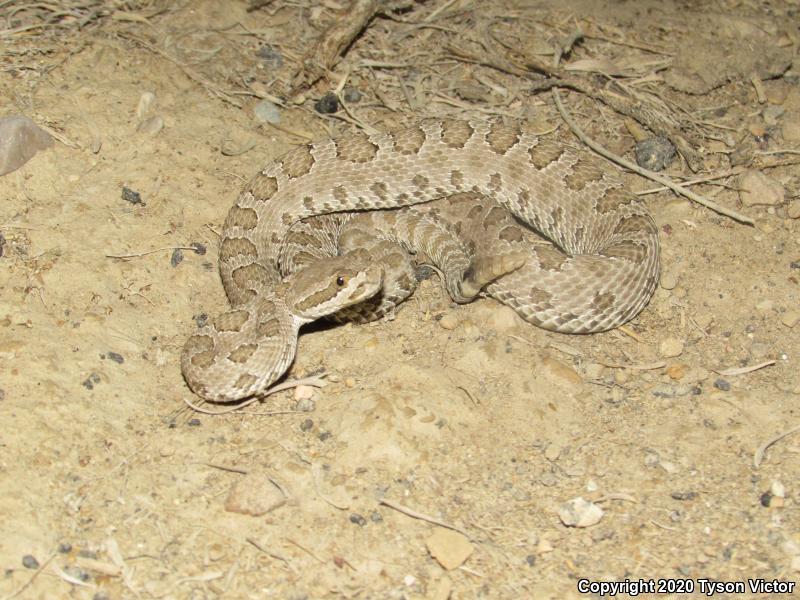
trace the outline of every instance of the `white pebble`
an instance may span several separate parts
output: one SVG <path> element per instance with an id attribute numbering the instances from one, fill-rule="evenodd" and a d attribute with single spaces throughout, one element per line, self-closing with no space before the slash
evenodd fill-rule
<path id="1" fill-rule="evenodd" d="M 778 480 L 773 480 L 770 487 L 770 491 L 773 496 L 779 498 L 785 498 L 786 491 L 784 485 Z"/>
<path id="2" fill-rule="evenodd" d="M 781 131 L 784 141 L 789 142 L 795 142 L 800 141 L 800 115 L 794 114 L 784 116 Z"/>
<path id="3" fill-rule="evenodd" d="M 460 324 L 460 319 L 455 312 L 451 312 L 444 315 L 439 321 L 439 325 L 444 329 L 449 330 L 453 330 Z"/>
<path id="4" fill-rule="evenodd" d="M 785 313 L 781 316 L 781 321 L 786 327 L 793 328 L 800 320 L 800 312 L 794 310 L 790 310 Z"/>
<path id="5" fill-rule="evenodd" d="M 267 100 L 262 100 L 254 107 L 254 114 L 257 120 L 267 123 L 276 124 L 280 123 L 281 119 L 279 108 L 271 102 Z"/>
<path id="6" fill-rule="evenodd" d="M 745 206 L 766 205 L 777 205 L 783 202 L 785 193 L 783 186 L 760 171 L 754 170 L 750 170 L 743 172 L 738 181 L 739 187 L 739 195 L 742 202 Z"/>
<path id="7" fill-rule="evenodd" d="M 139 100 L 136 111 L 136 116 L 140 121 L 144 119 L 148 112 L 155 102 L 156 98 L 155 94 L 149 91 L 141 94 Z"/>
<path id="8" fill-rule="evenodd" d="M 763 312 L 767 312 L 772 310 L 774 306 L 774 302 L 771 300 L 764 300 L 756 304 L 756 309 Z"/>
<path id="9" fill-rule="evenodd" d="M 585 500 L 581 497 L 577 497 L 562 504 L 558 511 L 558 515 L 563 524 L 569 527 L 574 527 L 583 528 L 592 526 L 598 523 L 604 514 L 602 508 L 598 505 Z"/>
<path id="10" fill-rule="evenodd" d="M 666 338 L 661 343 L 659 347 L 659 352 L 662 357 L 667 358 L 671 358 L 676 357 L 682 354 L 684 349 L 684 343 L 682 340 L 675 338 Z"/>

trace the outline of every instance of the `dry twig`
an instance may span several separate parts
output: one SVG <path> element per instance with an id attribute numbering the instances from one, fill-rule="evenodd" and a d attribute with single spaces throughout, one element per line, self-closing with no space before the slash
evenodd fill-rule
<path id="1" fill-rule="evenodd" d="M 403 505 L 383 498 L 379 503 L 413 518 L 425 521 L 460 533 L 468 538 L 473 539 L 473 537 L 464 529 L 436 518 L 419 512 L 409 508 Z"/>
<path id="2" fill-rule="evenodd" d="M 764 442 L 755 452 L 753 462 L 755 468 L 759 467 L 763 459 L 765 453 L 768 448 L 775 443 L 795 433 L 800 432 L 800 426 L 796 426 L 773 437 Z"/>
<path id="3" fill-rule="evenodd" d="M 378 11 L 379 7 L 379 0 L 353 0 L 347 11 L 346 18 L 337 19 L 325 32 L 317 43 L 303 61 L 303 68 L 294 78 L 292 96 L 309 87 L 325 75 L 326 71 L 336 65 L 342 52 L 353 43 L 356 38 L 367 26 Z"/>
<path id="4" fill-rule="evenodd" d="M 643 168 L 636 164 L 612 153 L 590 138 L 582 131 L 563 106 L 557 88 L 552 90 L 555 103 L 562 117 L 576 136 L 594 151 L 608 159 L 642 176 L 657 182 L 679 194 L 717 213 L 722 214 L 742 223 L 753 225 L 754 221 L 750 218 L 735 211 L 723 207 L 704 197 L 676 184 L 666 177 Z"/>

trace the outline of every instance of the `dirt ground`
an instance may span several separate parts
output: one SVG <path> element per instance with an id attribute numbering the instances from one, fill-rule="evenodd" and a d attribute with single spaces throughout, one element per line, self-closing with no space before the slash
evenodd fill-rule
<path id="1" fill-rule="evenodd" d="M 393 3 L 374 18 L 333 70 L 299 95 L 291 90 L 305 54 L 332 24 L 349 18 L 346 0 L 275 0 L 251 11 L 245 1 L 184 3 L 66 2 L 61 12 L 48 3 L 2 2 L 1 116 L 25 114 L 56 137 L 55 144 L 0 181 L 0 598 L 559 598 L 584 597 L 578 582 L 652 581 L 671 597 L 700 597 L 709 582 L 800 581 L 800 301 L 800 59 L 800 5 L 797 1 L 599 2 L 430 0 Z M 665 172 L 677 181 L 717 176 L 690 189 L 755 221 L 750 227 L 664 190 L 644 196 L 661 231 L 663 281 L 647 308 L 621 331 L 571 337 L 538 330 L 489 298 L 454 306 L 433 277 L 389 320 L 362 326 L 316 326 L 303 333 L 290 379 L 324 371 L 328 384 L 322 389 L 281 392 L 239 412 L 216 416 L 193 411 L 183 401 L 197 401 L 180 376 L 179 354 L 199 315 L 221 312 L 227 304 L 217 271 L 218 232 L 237 191 L 262 164 L 302 142 L 369 126 L 387 130 L 432 114 L 526 120 L 544 134 L 572 138 L 535 68 L 526 77 L 491 64 L 483 50 L 525 69 L 525 56 L 552 65 L 554 48 L 579 26 L 585 35 L 562 57 L 563 75 L 619 98 L 634 98 L 677 122 L 699 164 L 679 155 Z M 565 104 L 587 133 L 615 153 L 631 158 L 638 128 L 608 100 L 573 88 L 560 91 Z M 258 517 L 225 510 L 236 485 L 270 510 Z M 313 103 L 342 82 L 350 113 L 319 114 Z M 763 174 L 755 203 L 739 195 L 748 168 Z M 254 111 L 264 98 L 276 104 L 279 124 L 260 122 Z M 619 171 L 634 192 L 659 187 L 653 181 Z M 579 497 L 588 502 L 576 527 L 565 509 Z M 455 54 L 455 46 L 483 56 L 482 63 Z M 750 589 L 717 597 L 769 597 Z"/>

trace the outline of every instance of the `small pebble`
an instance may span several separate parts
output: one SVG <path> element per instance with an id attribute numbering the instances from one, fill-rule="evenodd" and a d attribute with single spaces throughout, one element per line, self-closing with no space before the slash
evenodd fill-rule
<path id="1" fill-rule="evenodd" d="M 314 424 L 312 419 L 308 418 L 303 421 L 300 425 L 300 430 L 304 432 L 310 431 L 313 427 Z"/>
<path id="2" fill-rule="evenodd" d="M 662 357 L 667 358 L 673 358 L 682 354 L 684 349 L 684 345 L 683 341 L 676 338 L 666 338 L 661 343 L 659 347 L 659 352 Z"/>
<path id="3" fill-rule="evenodd" d="M 362 96 L 361 92 L 357 89 L 349 86 L 343 89 L 343 97 L 345 102 L 350 103 L 357 103 L 361 100 Z"/>
<path id="4" fill-rule="evenodd" d="M 781 127 L 781 134 L 785 142 L 796 142 L 800 141 L 800 114 L 794 112 L 793 114 L 785 116 Z"/>
<path id="5" fill-rule="evenodd" d="M 373 511 L 370 515 L 370 520 L 374 523 L 381 523 L 383 520 L 383 518 L 379 511 Z"/>
<path id="6" fill-rule="evenodd" d="M 349 518 L 350 522 L 357 525 L 361 527 L 365 526 L 367 523 L 367 519 L 361 515 L 356 513 L 352 513 Z"/>
<path id="7" fill-rule="evenodd" d="M 193 418 L 188 421 L 188 426 L 192 427 L 196 427 L 201 426 L 202 422 L 199 418 Z"/>
<path id="8" fill-rule="evenodd" d="M 147 205 L 142 199 L 140 193 L 137 192 L 123 185 L 121 196 L 123 200 L 132 204 L 137 204 L 143 206 Z"/>
<path id="9" fill-rule="evenodd" d="M 544 454 L 545 458 L 551 462 L 555 462 L 559 458 L 561 451 L 561 447 L 557 444 L 549 444 L 545 450 Z"/>
<path id="10" fill-rule="evenodd" d="M 338 112 L 339 108 L 339 102 L 337 97 L 334 93 L 329 92 L 316 101 L 314 105 L 314 109 L 321 114 L 332 114 Z"/>
<path id="11" fill-rule="evenodd" d="M 253 516 L 261 516 L 278 508 L 286 502 L 286 497 L 277 485 L 273 483 L 265 473 L 259 470 L 253 470 L 237 481 L 231 489 L 223 507 L 228 512 Z"/>
<path id="12" fill-rule="evenodd" d="M 662 136 L 653 137 L 645 139 L 637 143 L 634 150 L 635 157 L 638 165 L 652 171 L 661 171 L 668 166 L 675 156 L 675 149 L 671 142 L 666 138 Z"/>
<path id="13" fill-rule="evenodd" d="M 62 569 L 66 574 L 80 581 L 85 582 L 89 581 L 91 577 L 88 573 L 79 567 L 75 565 L 67 565 Z"/>
<path id="14" fill-rule="evenodd" d="M 177 267 L 183 260 L 184 256 L 182 250 L 178 248 L 175 248 L 171 256 L 170 263 L 173 268 Z"/>
<path id="15" fill-rule="evenodd" d="M 266 45 L 258 49 L 255 55 L 263 61 L 264 65 L 274 70 L 276 70 L 282 67 L 284 62 L 283 57 L 279 50 L 268 45 Z"/>
<path id="16" fill-rule="evenodd" d="M 82 382 L 82 384 L 85 388 L 89 390 L 93 390 L 95 385 L 100 383 L 101 379 L 97 373 L 92 373 L 87 379 Z"/>
<path id="17" fill-rule="evenodd" d="M 718 378 L 714 383 L 714 387 L 722 391 L 730 391 L 731 387 L 730 383 L 726 379 Z"/>
<path id="18" fill-rule="evenodd" d="M 676 363 L 668 366 L 665 370 L 666 374 L 673 380 L 680 380 L 684 378 L 688 369 L 687 365 L 680 363 Z"/>
<path id="19" fill-rule="evenodd" d="M 763 110 L 762 115 L 766 124 L 771 127 L 773 127 L 778 124 L 778 119 L 784 114 L 785 110 L 782 106 L 770 105 Z"/>
<path id="20" fill-rule="evenodd" d="M 312 386 L 304 385 L 297 385 L 294 389 L 294 398 L 296 401 L 303 400 L 307 400 L 312 398 L 316 389 Z"/>
<path id="21" fill-rule="evenodd" d="M 281 120 L 280 110 L 278 106 L 268 100 L 261 100 L 254 108 L 254 114 L 257 120 L 264 123 L 279 124 Z"/>
<path id="22" fill-rule="evenodd" d="M 162 117 L 158 115 L 147 118 L 140 122 L 136 129 L 137 132 L 147 135 L 154 135 L 160 132 L 164 127 L 164 121 Z"/>
<path id="23" fill-rule="evenodd" d="M 741 174 L 738 180 L 739 194 L 742 204 L 746 206 L 769 205 L 773 206 L 783 203 L 785 194 L 783 186 L 760 171 L 750 169 Z"/>
<path id="24" fill-rule="evenodd" d="M 786 491 L 784 486 L 781 481 L 777 480 L 773 480 L 770 487 L 770 492 L 774 497 L 779 498 L 785 498 Z"/>
<path id="25" fill-rule="evenodd" d="M 574 527 L 583 528 L 592 526 L 598 523 L 601 519 L 604 513 L 600 506 L 591 502 L 585 500 L 581 497 L 577 497 L 562 504 L 558 511 L 558 515 L 563 524 L 569 527 Z"/>
<path id="26" fill-rule="evenodd" d="M 677 491 L 670 494 L 671 498 L 680 501 L 687 501 L 694 500 L 698 496 L 697 492 L 691 491 Z"/>
<path id="27" fill-rule="evenodd" d="M 146 91 L 141 94 L 137 105 L 136 114 L 137 119 L 142 120 L 147 114 L 155 103 L 156 97 L 153 92 Z"/>
<path id="28" fill-rule="evenodd" d="M 795 327 L 800 320 L 800 311 L 791 310 L 784 313 L 781 317 L 781 321 L 783 325 L 789 328 Z"/>
<path id="29" fill-rule="evenodd" d="M 430 554 L 444 568 L 448 570 L 456 569 L 464 563 L 474 551 L 474 547 L 464 535 L 458 532 L 440 527 L 435 530 L 433 534 L 427 538 L 426 545 Z"/>
<path id="30" fill-rule="evenodd" d="M 201 243 L 197 242 L 194 242 L 189 245 L 194 249 L 194 250 L 197 255 L 205 255 L 207 251 L 207 249 L 205 245 Z"/>
<path id="31" fill-rule="evenodd" d="M 660 283 L 659 281 L 661 287 L 666 290 L 673 290 L 677 285 L 677 278 L 674 273 L 670 272 L 666 272 L 661 274 Z"/>
<path id="32" fill-rule="evenodd" d="M 583 383 L 583 378 L 571 367 L 551 357 L 546 357 L 540 360 L 540 366 L 542 367 L 544 374 L 557 383 L 563 383 L 573 387 Z"/>
<path id="33" fill-rule="evenodd" d="M 15 115 L 0 117 L 0 176 L 13 171 L 25 164 L 39 151 L 50 147 L 53 143 L 52 137 L 32 120 L 27 117 Z"/>
<path id="34" fill-rule="evenodd" d="M 669 474 L 674 474 L 678 472 L 679 468 L 673 463 L 669 461 L 665 461 L 661 460 L 659 465 L 663 470 Z"/>
<path id="35" fill-rule="evenodd" d="M 68 542 L 60 542 L 57 549 L 59 553 L 66 554 L 71 552 L 73 548 L 72 544 Z"/>
<path id="36" fill-rule="evenodd" d="M 32 555 L 28 554 L 23 556 L 22 563 L 25 568 L 32 569 L 38 569 L 40 565 L 39 561 Z"/>
<path id="37" fill-rule="evenodd" d="M 763 300 L 756 304 L 755 308 L 762 312 L 766 312 L 771 311 L 774 307 L 774 302 L 771 300 Z"/>
<path id="38" fill-rule="evenodd" d="M 485 103 L 489 100 L 490 94 L 489 89 L 482 85 L 473 83 L 465 83 L 456 87 L 455 91 L 460 98 L 469 102 L 481 103 Z"/>
<path id="39" fill-rule="evenodd" d="M 107 354 L 108 358 L 114 362 L 115 362 L 119 364 L 123 364 L 124 362 L 124 358 L 121 354 L 111 351 L 110 350 Z"/>
<path id="40" fill-rule="evenodd" d="M 294 409 L 298 411 L 305 412 L 314 412 L 316 404 L 314 398 L 301 398 L 295 402 Z"/>
<path id="41" fill-rule="evenodd" d="M 791 201 L 787 206 L 786 211 L 788 217 L 792 219 L 796 219 L 800 218 L 800 200 L 796 199 Z"/>
<path id="42" fill-rule="evenodd" d="M 590 363 L 585 366 L 584 371 L 587 379 L 592 380 L 596 380 L 601 378 L 605 369 L 604 365 L 597 363 Z"/>
<path id="43" fill-rule="evenodd" d="M 660 458 L 658 454 L 654 452 L 647 452 L 645 456 L 644 462 L 645 466 L 652 468 L 660 464 Z"/>
<path id="44" fill-rule="evenodd" d="M 461 320 L 459 316 L 454 312 L 449 312 L 443 316 L 439 321 L 439 325 L 444 329 L 449 330 L 454 330 L 459 324 Z"/>

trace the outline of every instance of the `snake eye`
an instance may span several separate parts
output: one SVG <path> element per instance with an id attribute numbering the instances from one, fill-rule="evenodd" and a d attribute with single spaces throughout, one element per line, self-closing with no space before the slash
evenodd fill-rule
<path id="1" fill-rule="evenodd" d="M 345 281 L 345 277 L 341 276 L 338 276 L 336 280 L 336 283 L 338 287 L 344 286 L 346 279 Z"/>

